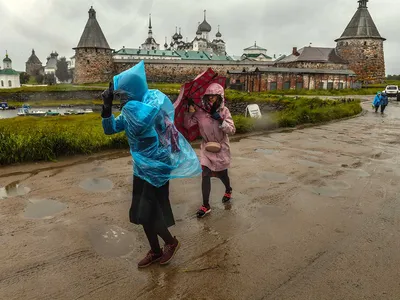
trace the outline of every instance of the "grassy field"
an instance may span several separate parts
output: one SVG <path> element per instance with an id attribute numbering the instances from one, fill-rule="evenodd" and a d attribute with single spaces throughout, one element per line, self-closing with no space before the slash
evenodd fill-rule
<path id="1" fill-rule="evenodd" d="M 59 157 L 78 154 L 88 154 L 109 149 L 128 148 L 128 144 L 124 133 L 108 136 L 104 134 L 101 124 L 101 118 L 97 113 L 88 115 L 49 117 L 44 118 L 36 117 L 25 117 L 0 120 L 0 164 L 3 165 L 21 162 L 38 161 L 43 160 L 48 161 L 55 160 Z M 317 123 L 352 116 L 361 112 L 361 107 L 358 101 L 347 103 L 327 100 L 304 98 L 296 100 L 283 100 L 286 109 L 269 115 L 260 120 L 256 120 L 238 116 L 233 116 L 237 129 L 237 133 L 244 133 L 256 130 L 262 130 L 281 127 L 292 127 L 306 123 Z"/>
<path id="2" fill-rule="evenodd" d="M 100 105 L 103 103 L 102 100 L 96 99 L 94 100 L 51 100 L 33 101 L 19 102 L 13 101 L 9 101 L 7 102 L 9 106 L 13 106 L 17 108 L 21 108 L 24 103 L 28 103 L 32 107 L 60 107 L 62 103 L 63 104 L 67 104 L 75 106 L 87 106 Z"/>

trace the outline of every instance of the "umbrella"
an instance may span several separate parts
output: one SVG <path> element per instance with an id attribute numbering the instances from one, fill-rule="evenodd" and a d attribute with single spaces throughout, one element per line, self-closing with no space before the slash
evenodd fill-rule
<path id="1" fill-rule="evenodd" d="M 210 67 L 207 70 L 197 76 L 194 80 L 184 84 L 181 87 L 180 93 L 177 99 L 174 104 L 175 111 L 175 115 L 174 122 L 176 127 L 187 140 L 192 141 L 196 139 L 199 135 L 199 130 L 198 126 L 194 126 L 189 129 L 184 128 L 184 118 L 185 110 L 188 111 L 188 103 L 189 99 L 193 100 L 195 106 L 199 107 L 201 109 L 205 110 L 202 106 L 202 98 L 206 90 L 210 84 L 215 83 L 219 84 L 225 88 L 226 82 L 226 77 L 218 76 L 218 73 L 215 73 Z"/>

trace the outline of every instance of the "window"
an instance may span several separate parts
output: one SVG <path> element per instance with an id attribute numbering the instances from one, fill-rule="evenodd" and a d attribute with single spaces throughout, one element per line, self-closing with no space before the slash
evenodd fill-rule
<path id="1" fill-rule="evenodd" d="M 303 89 L 303 82 L 297 82 L 296 85 L 296 89 L 299 90 Z"/>
<path id="2" fill-rule="evenodd" d="M 324 82 L 320 81 L 322 82 L 319 82 L 319 86 L 318 89 L 324 89 Z"/>
<path id="3" fill-rule="evenodd" d="M 290 88 L 290 81 L 285 81 L 287 82 L 284 82 L 283 86 L 283 90 L 289 90 Z"/>
<path id="4" fill-rule="evenodd" d="M 328 82 L 327 87 L 328 90 L 332 90 L 333 88 L 333 82 Z"/>
<path id="5" fill-rule="evenodd" d="M 270 90 L 272 91 L 277 90 L 277 82 L 270 82 Z"/>
<path id="6" fill-rule="evenodd" d="M 12 83 L 10 79 L 8 82 L 9 87 L 12 87 Z"/>
<path id="7" fill-rule="evenodd" d="M 338 88 L 340 89 L 344 89 L 344 83 L 343 82 L 339 82 Z"/>
<path id="8" fill-rule="evenodd" d="M 5 81 L 1 80 L 1 87 L 4 87 L 4 82 Z"/>
<path id="9" fill-rule="evenodd" d="M 91 61 L 87 60 L 87 64 L 90 64 L 90 62 Z"/>

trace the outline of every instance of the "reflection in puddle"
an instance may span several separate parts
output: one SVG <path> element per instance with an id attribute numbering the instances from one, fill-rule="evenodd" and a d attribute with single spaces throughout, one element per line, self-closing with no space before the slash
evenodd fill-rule
<path id="1" fill-rule="evenodd" d="M 79 184 L 81 188 L 91 192 L 107 192 L 113 189 L 113 184 L 110 180 L 102 178 L 89 178 L 84 180 Z"/>
<path id="2" fill-rule="evenodd" d="M 277 182 L 286 182 L 290 179 L 289 178 L 287 175 L 279 173 L 271 172 L 263 172 L 259 174 L 261 175 L 261 177 L 270 181 Z"/>
<path id="3" fill-rule="evenodd" d="M 21 196 L 28 194 L 30 192 L 30 188 L 26 187 L 23 185 L 19 184 L 19 181 L 15 181 L 17 182 L 13 182 L 2 188 L 0 188 L 0 199 L 4 199 L 12 197 Z"/>
<path id="4" fill-rule="evenodd" d="M 333 174 L 328 171 L 324 170 L 319 170 L 319 174 L 323 176 L 332 176 Z"/>
<path id="5" fill-rule="evenodd" d="M 322 167 L 322 165 L 321 164 L 306 160 L 298 160 L 298 163 L 305 166 L 314 167 Z"/>
<path id="6" fill-rule="evenodd" d="M 266 149 L 255 149 L 255 152 L 260 153 L 266 154 L 269 155 L 273 154 L 275 152 L 274 150 Z"/>
<path id="7" fill-rule="evenodd" d="M 106 225 L 93 228 L 89 231 L 89 238 L 92 245 L 95 251 L 100 255 L 108 257 L 117 257 L 124 256 L 130 253 L 133 249 L 135 237 L 132 233 L 114 225 Z"/>
<path id="8" fill-rule="evenodd" d="M 46 200 L 30 199 L 28 204 L 26 208 L 25 207 L 24 216 L 25 218 L 34 219 L 40 219 L 52 217 L 54 215 L 62 211 L 67 208 L 67 205 L 63 203 L 57 201 L 51 200 Z"/>

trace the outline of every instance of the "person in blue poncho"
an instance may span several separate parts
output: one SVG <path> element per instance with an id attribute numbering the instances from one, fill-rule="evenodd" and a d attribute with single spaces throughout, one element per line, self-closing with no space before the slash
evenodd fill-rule
<path id="1" fill-rule="evenodd" d="M 151 249 L 143 259 L 138 263 L 138 267 L 146 267 L 158 261 L 163 265 L 169 263 L 174 256 L 180 245 L 179 241 L 167 229 L 175 223 L 169 199 L 169 180 L 176 178 L 186 178 L 201 175 L 201 167 L 196 154 L 188 142 L 178 131 L 174 125 L 174 108 L 169 98 L 158 90 L 149 90 L 143 60 L 134 67 L 115 76 L 108 89 L 103 92 L 102 123 L 105 134 L 109 135 L 124 131 L 128 139 L 130 150 L 134 163 L 133 195 L 129 216 L 132 223 L 142 225 L 150 245 Z M 112 114 L 112 108 L 113 100 L 119 100 L 121 105 L 121 114 L 115 118 Z M 165 241 L 163 251 L 159 244 L 158 235 Z"/>
<path id="2" fill-rule="evenodd" d="M 381 105 L 381 92 L 377 92 L 377 93 L 373 101 L 372 105 L 375 110 L 375 113 L 377 113 L 380 105 Z"/>
<path id="3" fill-rule="evenodd" d="M 385 108 L 387 107 L 389 100 L 388 101 L 388 96 L 384 90 L 381 95 L 380 105 L 381 107 L 381 114 L 384 114 Z"/>

